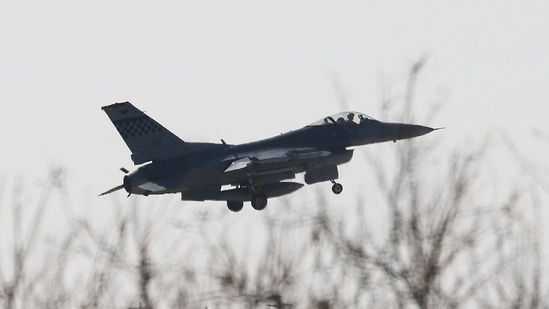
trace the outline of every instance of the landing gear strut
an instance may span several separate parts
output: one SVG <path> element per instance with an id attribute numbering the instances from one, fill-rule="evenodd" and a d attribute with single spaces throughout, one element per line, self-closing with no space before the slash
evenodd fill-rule
<path id="1" fill-rule="evenodd" d="M 340 194 L 343 190 L 343 186 L 339 183 L 338 183 L 333 180 L 331 180 L 332 184 L 332 192 L 337 195 Z"/>

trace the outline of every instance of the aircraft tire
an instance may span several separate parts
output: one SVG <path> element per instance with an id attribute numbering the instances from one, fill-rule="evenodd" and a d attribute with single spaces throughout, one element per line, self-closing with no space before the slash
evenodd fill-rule
<path id="1" fill-rule="evenodd" d="M 343 190 L 343 186 L 339 183 L 334 183 L 332 187 L 332 192 L 337 195 L 341 194 Z"/>
<path id="2" fill-rule="evenodd" d="M 257 195 L 252 198 L 251 203 L 252 207 L 257 210 L 263 210 L 267 205 L 267 199 L 265 196 L 261 195 Z"/>
<path id="3" fill-rule="evenodd" d="M 239 212 L 243 207 L 243 202 L 241 201 L 227 201 L 227 206 L 230 211 L 235 212 Z"/>

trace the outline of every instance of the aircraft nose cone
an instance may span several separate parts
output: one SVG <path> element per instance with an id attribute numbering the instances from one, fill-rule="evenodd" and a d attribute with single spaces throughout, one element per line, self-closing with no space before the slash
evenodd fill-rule
<path id="1" fill-rule="evenodd" d="M 398 139 L 404 139 L 416 137 L 424 135 L 429 133 L 435 130 L 435 129 L 430 127 L 419 125 L 405 124 L 403 124 L 399 126 L 398 131 Z"/>

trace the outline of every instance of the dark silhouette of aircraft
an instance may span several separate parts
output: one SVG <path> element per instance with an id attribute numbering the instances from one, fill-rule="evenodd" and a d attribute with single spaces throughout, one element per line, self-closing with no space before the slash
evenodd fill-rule
<path id="1" fill-rule="evenodd" d="M 126 168 L 120 168 L 125 174 L 123 184 L 101 194 L 104 195 L 124 188 L 129 194 L 137 194 L 146 196 L 154 194 L 181 193 L 181 199 L 197 201 L 212 200 L 226 201 L 229 209 L 236 212 L 241 210 L 245 201 L 250 201 L 253 208 L 260 210 L 266 207 L 268 198 L 276 197 L 291 193 L 301 188 L 303 183 L 284 181 L 295 178 L 297 173 L 305 173 L 304 180 L 307 184 L 331 181 L 333 193 L 340 194 L 344 187 L 335 181 L 339 177 L 337 166 L 351 160 L 354 151 L 348 147 L 411 138 L 426 134 L 436 129 L 419 125 L 396 123 L 386 123 L 357 112 L 346 112 L 324 118 L 300 129 L 262 140 L 238 145 L 227 144 L 222 139 L 220 143 L 197 143 L 185 142 L 127 101 L 102 107 L 131 151 L 131 157 L 135 165 L 145 164 L 130 174 Z"/>

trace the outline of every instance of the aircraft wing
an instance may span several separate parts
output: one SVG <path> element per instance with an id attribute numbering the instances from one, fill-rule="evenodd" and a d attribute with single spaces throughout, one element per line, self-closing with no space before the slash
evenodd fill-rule
<path id="1" fill-rule="evenodd" d="M 250 183 L 256 185 L 260 185 L 279 182 L 288 179 L 293 179 L 297 173 L 313 170 L 323 167 L 327 164 L 334 167 L 341 163 L 335 161 L 331 162 L 335 157 L 339 157 L 341 152 L 350 152 L 344 149 L 328 150 L 309 149 L 293 150 L 285 150 L 281 149 L 272 151 L 256 152 L 245 154 L 236 158 L 232 158 L 232 163 L 226 168 L 224 172 L 227 178 L 231 180 L 232 184 L 241 184 Z"/>

